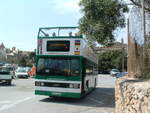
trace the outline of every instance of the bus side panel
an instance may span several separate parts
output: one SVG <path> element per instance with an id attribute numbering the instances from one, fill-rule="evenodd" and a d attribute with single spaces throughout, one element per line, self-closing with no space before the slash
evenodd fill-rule
<path id="1" fill-rule="evenodd" d="M 96 88 L 97 84 L 97 74 L 95 72 L 94 65 L 96 65 L 88 62 L 90 61 L 88 61 L 85 59 L 84 58 L 83 65 L 84 63 L 83 69 L 84 67 L 83 72 L 83 76 L 84 74 L 83 79 L 83 87 L 85 94 L 91 91 L 95 88 Z M 89 74 L 88 71 L 90 71 L 87 65 L 88 64 L 92 65 L 93 69 L 92 68 L 93 72 L 92 70 L 93 73 Z"/>
<path id="2" fill-rule="evenodd" d="M 92 89 L 96 88 L 96 85 L 97 81 L 96 76 L 90 75 L 88 77 L 87 75 L 84 79 L 84 90 L 87 92 L 91 91 Z"/>

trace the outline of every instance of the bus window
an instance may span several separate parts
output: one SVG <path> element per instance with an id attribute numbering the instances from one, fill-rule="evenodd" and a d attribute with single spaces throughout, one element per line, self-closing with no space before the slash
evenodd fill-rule
<path id="1" fill-rule="evenodd" d="M 98 69 L 96 63 L 94 66 L 94 74 L 97 75 L 98 73 Z"/>
<path id="2" fill-rule="evenodd" d="M 66 76 L 79 76 L 80 74 L 80 64 L 79 59 L 69 58 L 41 58 L 38 60 L 37 69 L 37 73 L 38 75 L 42 75 L 57 76 L 55 75 L 61 76 L 59 75 Z"/>
<path id="3" fill-rule="evenodd" d="M 94 70 L 93 69 L 93 63 L 90 63 L 87 59 L 86 61 L 86 66 L 85 64 L 86 70 L 86 74 L 89 75 L 93 75 L 94 71 L 93 73 Z"/>
<path id="4" fill-rule="evenodd" d="M 80 66 L 79 59 L 71 59 L 70 62 L 71 60 L 70 64 L 71 70 L 70 68 L 71 72 L 70 75 L 72 76 L 76 76 L 80 74 Z"/>

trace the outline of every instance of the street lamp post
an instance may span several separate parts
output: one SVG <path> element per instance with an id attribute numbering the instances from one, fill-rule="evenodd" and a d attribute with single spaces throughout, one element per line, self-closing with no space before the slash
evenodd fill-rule
<path id="1" fill-rule="evenodd" d="M 123 38 L 121 39 L 122 45 L 122 72 L 124 72 L 124 56 L 125 58 L 124 51 L 124 42 Z"/>
<path id="2" fill-rule="evenodd" d="M 145 21 L 145 15 L 144 4 L 144 0 L 142 0 L 142 25 L 143 33 L 144 45 L 144 49 L 147 49 L 145 48 L 146 44 L 146 40 L 145 36 L 146 32 Z"/>

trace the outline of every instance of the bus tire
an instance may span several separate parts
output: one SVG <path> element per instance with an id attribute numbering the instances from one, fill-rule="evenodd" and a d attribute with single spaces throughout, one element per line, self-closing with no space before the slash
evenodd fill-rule
<path id="1" fill-rule="evenodd" d="M 11 80 L 8 80 L 7 83 L 7 85 L 11 85 Z"/>
<path id="2" fill-rule="evenodd" d="M 86 89 L 89 90 L 89 80 L 87 80 L 86 83 Z"/>
<path id="3" fill-rule="evenodd" d="M 95 79 L 94 87 L 96 88 L 97 84 L 97 80 Z"/>

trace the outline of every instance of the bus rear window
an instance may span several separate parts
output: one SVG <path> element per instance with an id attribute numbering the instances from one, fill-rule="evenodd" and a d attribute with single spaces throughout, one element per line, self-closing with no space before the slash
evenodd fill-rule
<path id="1" fill-rule="evenodd" d="M 50 52 L 68 52 L 70 49 L 70 41 L 62 41 L 58 40 L 60 41 L 47 41 L 47 51 Z"/>

